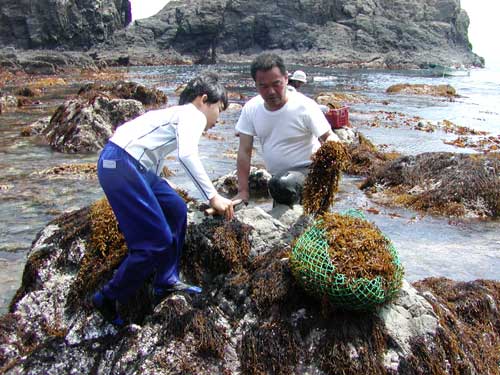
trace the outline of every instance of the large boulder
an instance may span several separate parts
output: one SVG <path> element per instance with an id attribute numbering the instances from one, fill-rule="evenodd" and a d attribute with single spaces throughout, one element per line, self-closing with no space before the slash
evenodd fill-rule
<path id="1" fill-rule="evenodd" d="M 111 274 L 123 255 L 123 238 L 102 202 L 64 215 L 47 225 L 37 236 L 30 251 L 21 286 L 11 304 L 9 313 L 0 318 L 0 368 L 4 374 L 67 374 L 72 373 L 127 374 L 192 373 L 201 374 L 362 374 L 498 373 L 498 363 L 500 286 L 498 282 L 481 281 L 461 283 L 443 279 L 428 279 L 413 286 L 405 282 L 395 300 L 373 311 L 358 313 L 335 310 L 325 302 L 314 299 L 300 289 L 290 274 L 288 261 L 289 233 L 301 219 L 297 210 L 291 226 L 285 225 L 261 210 L 249 208 L 238 211 L 236 221 L 226 222 L 219 218 L 207 218 L 192 205 L 182 265 L 182 270 L 187 280 L 200 283 L 205 291 L 194 298 L 180 293 L 171 295 L 154 308 L 148 287 L 141 289 L 128 305 L 120 307 L 128 325 L 120 330 L 104 321 L 90 306 L 89 297 Z M 254 245 L 258 237 L 261 250 L 255 251 Z"/>
<path id="2" fill-rule="evenodd" d="M 129 99 L 139 100 L 144 106 L 159 106 L 167 103 L 168 99 L 164 92 L 156 88 L 149 88 L 139 83 L 127 81 L 120 81 L 109 84 L 89 83 L 81 87 L 78 92 L 78 95 L 83 96 L 89 96 L 94 95 L 97 93 L 104 94 L 114 98 Z"/>
<path id="3" fill-rule="evenodd" d="M 90 99 L 84 98 L 72 99 L 59 106 L 50 120 L 49 124 L 42 132 L 53 149 L 64 153 L 76 153 L 97 152 L 104 146 L 117 126 L 144 113 L 144 107 L 139 101 L 130 99 L 111 99 L 99 95 Z"/>
<path id="4" fill-rule="evenodd" d="M 377 169 L 373 169 L 362 186 L 371 197 L 380 203 L 410 207 L 420 211 L 449 216 L 484 217 L 500 217 L 500 155 L 492 153 L 484 155 L 468 154 L 459 154 L 444 152 L 435 153 L 425 153 L 413 156 L 402 156 L 393 160 L 387 161 Z"/>
<path id="5" fill-rule="evenodd" d="M 80 69 L 97 70 L 96 62 L 86 53 L 82 52 L 53 50 L 49 51 L 43 50 L 22 50 L 9 47 L 0 49 L 0 66 L 11 72 L 16 72 L 23 71 L 27 74 L 34 75 L 53 75 L 58 73 Z"/>

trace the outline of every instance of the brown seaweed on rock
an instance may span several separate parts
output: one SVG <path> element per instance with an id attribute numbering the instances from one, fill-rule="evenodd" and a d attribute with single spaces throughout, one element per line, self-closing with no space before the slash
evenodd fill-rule
<path id="1" fill-rule="evenodd" d="M 412 341 L 412 355 L 400 365 L 401 373 L 410 374 L 500 374 L 500 316 L 498 310 L 498 302 L 500 298 L 500 286 L 498 282 L 485 280 L 478 280 L 470 282 L 458 282 L 443 278 L 428 278 L 413 284 L 417 289 L 422 292 L 432 306 L 440 321 L 435 344 L 431 345 L 424 340 L 419 339 Z"/>
<path id="2" fill-rule="evenodd" d="M 209 269 L 218 274 L 242 271 L 247 266 L 249 253 L 251 248 L 249 235 L 252 227 L 235 220 L 228 222 L 221 218 L 208 218 L 203 221 L 204 225 L 189 228 L 184 247 L 184 254 L 183 259 L 189 259 L 190 276 L 192 280 L 198 283 L 203 283 L 208 281 L 213 275 L 208 274 L 205 270 Z M 206 251 L 209 247 L 211 251 Z"/>
<path id="3" fill-rule="evenodd" d="M 450 97 L 454 97 L 458 96 L 456 92 L 455 88 L 450 85 L 437 85 L 417 84 L 413 84 L 405 83 L 403 84 L 396 84 L 389 87 L 386 91 L 388 93 L 398 93 L 420 95 L 428 95 Z"/>
<path id="4" fill-rule="evenodd" d="M 342 171 L 347 167 L 349 158 L 347 151 L 344 145 L 339 142 L 328 141 L 323 143 L 313 156 L 309 172 L 304 183 L 303 198 L 304 213 L 316 215 L 321 213 L 327 211 L 333 202 L 338 189 Z"/>
<path id="5" fill-rule="evenodd" d="M 477 216 L 496 217 L 500 216 L 500 158 L 495 154 L 480 155 L 458 154 L 442 152 L 435 153 L 425 153 L 414 156 L 405 156 L 389 162 L 373 172 L 361 186 L 375 199 L 381 200 L 383 196 L 385 202 L 389 204 L 404 206 L 428 213 L 459 217 L 471 213 Z"/>
<path id="6" fill-rule="evenodd" d="M 92 204 L 89 211 L 90 231 L 90 236 L 88 250 L 82 259 L 78 273 L 73 283 L 68 300 L 69 306 L 71 307 L 81 302 L 88 293 L 94 291 L 105 278 L 110 276 L 114 269 L 116 269 L 127 253 L 127 247 L 123 236 L 119 229 L 115 216 L 107 200 L 104 198 Z"/>
<path id="7" fill-rule="evenodd" d="M 85 310 L 80 304 L 74 313 L 62 306 L 68 286 L 80 264 L 82 251 L 90 251 L 90 231 L 89 208 L 62 215 L 38 237 L 28 261 L 29 266 L 17 297 L 18 305 L 11 308 L 11 313 L 0 317 L 0 373 L 25 374 L 73 373 L 168 374 L 226 375 L 240 373 L 244 375 L 279 374 L 366 374 L 375 375 L 398 374 L 499 374 L 500 324 L 498 309 L 500 298 L 500 282 L 478 281 L 468 283 L 434 280 L 414 284 L 423 293 L 418 295 L 406 282 L 403 294 L 381 312 L 348 312 L 325 309 L 322 303 L 307 295 L 296 283 L 289 270 L 287 248 L 276 242 L 264 253 L 253 258 L 241 256 L 238 270 L 227 272 L 231 261 L 212 259 L 220 256 L 221 238 L 215 239 L 216 228 L 224 224 L 217 218 L 190 224 L 186 240 L 189 250 L 182 271 L 190 277 L 196 264 L 196 276 L 211 275 L 202 295 L 191 297 L 180 293 L 169 296 L 142 321 L 141 326 L 133 325 L 114 333 L 96 317 L 97 312 Z M 423 324 L 425 329 L 406 336 L 404 327 L 406 323 L 417 326 Z M 239 235 L 238 224 L 233 224 L 237 232 L 235 238 L 247 241 L 247 237 Z M 58 322 L 67 323 L 68 331 L 58 326 Z M 194 264 L 189 258 L 197 252 Z M 136 303 L 148 303 L 143 298 Z"/>
<path id="8" fill-rule="evenodd" d="M 387 161 L 392 160 L 402 155 L 391 152 L 382 152 L 369 140 L 360 132 L 358 132 L 357 140 L 348 146 L 348 150 L 350 157 L 349 163 L 345 172 L 354 175 L 361 175 L 365 176 L 370 174 L 374 170 L 381 166 Z"/>

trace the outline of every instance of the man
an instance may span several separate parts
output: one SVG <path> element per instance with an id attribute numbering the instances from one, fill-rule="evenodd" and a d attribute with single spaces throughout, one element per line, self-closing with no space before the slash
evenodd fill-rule
<path id="1" fill-rule="evenodd" d="M 313 153 L 319 148 L 320 143 L 328 140 L 339 141 L 338 137 L 333 133 L 328 122 L 315 101 L 298 92 L 292 92 L 287 89 L 288 81 L 288 74 L 282 58 L 275 54 L 269 53 L 262 53 L 251 63 L 251 74 L 256 84 L 258 95 L 245 104 L 236 126 L 240 141 L 237 159 L 238 191 L 237 198 L 248 201 L 250 193 L 248 183 L 254 137 L 259 138 L 262 147 L 263 157 L 267 169 L 273 176 L 270 182 L 270 192 L 276 203 L 292 205 L 300 202 L 302 185 L 307 174 Z"/>
<path id="2" fill-rule="evenodd" d="M 300 91 L 300 89 L 303 85 L 307 83 L 307 78 L 306 73 L 300 70 L 296 70 L 289 78 L 289 89 L 292 91 Z"/>

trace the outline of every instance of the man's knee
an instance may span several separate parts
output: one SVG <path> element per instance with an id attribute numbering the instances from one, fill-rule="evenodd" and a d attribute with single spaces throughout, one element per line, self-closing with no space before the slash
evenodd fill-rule
<path id="1" fill-rule="evenodd" d="M 273 176 L 269 182 L 269 192 L 276 203 L 290 205 L 301 203 L 304 183 L 306 177 L 304 173 L 296 171 L 287 171 Z"/>

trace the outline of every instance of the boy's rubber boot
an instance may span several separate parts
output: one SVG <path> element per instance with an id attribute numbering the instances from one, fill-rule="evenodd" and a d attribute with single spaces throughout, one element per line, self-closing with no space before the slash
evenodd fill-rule
<path id="1" fill-rule="evenodd" d="M 202 292 L 202 288 L 194 285 L 187 284 L 179 280 L 175 284 L 162 288 L 154 288 L 154 294 L 153 292 L 154 302 L 155 305 L 159 304 L 167 295 L 177 292 L 185 292 L 191 294 L 199 294 Z"/>
<path id="2" fill-rule="evenodd" d="M 116 301 L 113 300 L 106 297 L 102 292 L 98 291 L 93 295 L 92 300 L 93 305 L 99 312 L 105 320 L 111 323 L 116 326 L 120 326 L 120 327 L 124 325 L 124 321 L 119 315 L 116 308 Z"/>

